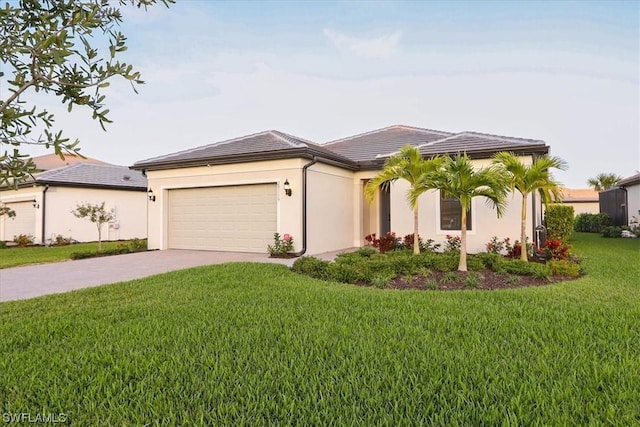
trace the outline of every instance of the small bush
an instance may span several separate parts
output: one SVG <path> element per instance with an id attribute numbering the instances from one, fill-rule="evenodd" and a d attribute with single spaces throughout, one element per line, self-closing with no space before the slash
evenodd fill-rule
<path id="1" fill-rule="evenodd" d="M 21 247 L 28 246 L 34 244 L 35 238 L 33 235 L 29 235 L 21 234 L 13 237 L 13 241 L 17 246 Z"/>
<path id="2" fill-rule="evenodd" d="M 446 272 L 441 278 L 441 282 L 444 283 L 451 283 L 457 281 L 458 277 L 458 275 L 457 273 L 453 271 L 448 271 L 450 272 Z"/>
<path id="3" fill-rule="evenodd" d="M 274 235 L 274 242 L 273 246 L 268 245 L 267 249 L 268 253 L 272 256 L 280 256 L 285 255 L 293 251 L 294 245 L 293 238 L 289 234 L 285 234 L 282 238 L 277 231 Z"/>
<path id="4" fill-rule="evenodd" d="M 466 277 L 465 280 L 465 286 L 470 288 L 474 288 L 474 289 L 479 287 L 482 281 L 482 278 L 480 274 L 476 272 L 469 272 Z"/>
<path id="5" fill-rule="evenodd" d="M 551 275 L 555 276 L 574 277 L 578 277 L 581 273 L 579 265 L 570 261 L 566 260 L 552 260 L 547 263 Z"/>
<path id="6" fill-rule="evenodd" d="M 307 275 L 314 278 L 321 279 L 327 279 L 327 270 L 330 263 L 327 261 L 311 256 L 304 256 L 297 259 L 292 265 L 291 270 L 297 273 Z"/>
<path id="7" fill-rule="evenodd" d="M 547 238 L 555 238 L 564 242 L 568 241 L 573 231 L 574 219 L 574 208 L 571 206 L 556 204 L 546 206 L 545 217 L 545 222 L 547 229 Z"/>
<path id="8" fill-rule="evenodd" d="M 564 243 L 557 239 L 548 239 L 543 246 L 539 251 L 545 255 L 545 259 L 564 260 L 568 259 L 571 255 L 571 247 L 568 243 Z"/>
<path id="9" fill-rule="evenodd" d="M 372 275 L 370 282 L 371 284 L 378 288 L 387 288 L 392 280 L 396 277 L 392 274 L 383 272 L 379 272 Z"/>
<path id="10" fill-rule="evenodd" d="M 602 232 L 602 236 L 606 238 L 617 238 L 622 237 L 622 232 L 624 228 L 620 226 L 608 226 L 603 228 Z"/>
<path id="11" fill-rule="evenodd" d="M 50 244 L 52 246 L 65 246 L 69 245 L 73 243 L 73 241 L 72 237 L 64 237 L 63 235 L 57 234 L 52 237 Z"/>
<path id="12" fill-rule="evenodd" d="M 148 247 L 148 243 L 147 239 L 145 239 L 133 238 L 129 243 L 129 248 L 130 248 L 132 252 L 137 252 L 146 251 Z"/>
<path id="13" fill-rule="evenodd" d="M 609 214 L 605 213 L 592 214 L 588 213 L 583 213 L 578 215 L 577 215 L 574 221 L 574 231 L 580 232 L 601 233 L 604 228 L 611 225 L 612 220 Z"/>
<path id="14" fill-rule="evenodd" d="M 0 249 L 6 249 L 7 247 L 7 243 L 4 241 L 0 241 Z"/>
<path id="15" fill-rule="evenodd" d="M 444 248 L 444 252 L 455 252 L 459 253 L 461 248 L 461 240 L 460 236 L 456 236 L 446 235 L 445 239 Z"/>

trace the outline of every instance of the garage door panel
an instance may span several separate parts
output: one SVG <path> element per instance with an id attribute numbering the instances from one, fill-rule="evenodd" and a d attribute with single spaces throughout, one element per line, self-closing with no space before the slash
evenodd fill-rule
<path id="1" fill-rule="evenodd" d="M 168 244 L 169 248 L 254 252 L 264 252 L 268 244 L 272 243 L 273 234 L 276 230 L 277 220 L 277 188 L 275 184 L 249 185 L 169 190 L 168 227 Z"/>
<path id="2" fill-rule="evenodd" d="M 4 233 L 5 239 L 10 240 L 15 236 L 23 234 L 26 235 L 35 235 L 36 219 L 36 212 L 32 201 L 26 201 L 24 202 L 20 202 L 6 203 L 6 206 L 16 213 L 15 217 L 11 218 L 7 217 L 4 220 Z"/>

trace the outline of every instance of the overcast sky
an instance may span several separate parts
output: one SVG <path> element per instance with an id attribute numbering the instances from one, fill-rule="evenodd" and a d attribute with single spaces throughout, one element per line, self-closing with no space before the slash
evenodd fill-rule
<path id="1" fill-rule="evenodd" d="M 551 153 L 567 160 L 571 169 L 555 175 L 569 187 L 585 188 L 587 179 L 603 171 L 630 177 L 640 168 L 640 59 L 639 1 L 530 2 L 521 1 L 499 2 L 223 2 L 178 0 L 169 10 L 158 5 L 147 12 L 127 9 L 122 30 L 128 37 L 129 49 L 125 57 L 140 70 L 146 83 L 136 96 L 126 83 L 113 84 L 106 93 L 112 123 L 104 133 L 86 111 L 60 112 L 58 122 L 68 136 L 80 138 L 83 154 L 116 164 L 132 165 L 135 161 L 266 130 L 275 129 L 320 143 L 396 124 L 400 124 L 454 132 L 471 131 L 544 140 L 551 148 Z"/>

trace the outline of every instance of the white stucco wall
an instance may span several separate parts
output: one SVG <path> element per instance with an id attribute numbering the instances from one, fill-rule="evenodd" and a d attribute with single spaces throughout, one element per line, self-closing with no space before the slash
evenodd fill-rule
<path id="1" fill-rule="evenodd" d="M 302 167 L 310 161 L 303 159 L 286 159 L 269 161 L 223 165 L 218 165 L 154 171 L 147 171 L 148 185 L 156 196 L 156 202 L 148 202 L 149 249 L 168 249 L 167 237 L 168 231 L 168 225 L 166 215 L 168 208 L 168 191 L 172 189 L 202 187 L 255 184 L 260 183 L 274 183 L 278 185 L 277 231 L 281 234 L 290 234 L 294 239 L 294 250 L 301 250 L 302 238 L 302 224 L 301 220 L 302 202 Z M 289 181 L 292 191 L 292 197 L 285 196 L 282 186 L 285 180 Z"/>
<path id="2" fill-rule="evenodd" d="M 98 204 L 104 202 L 107 209 L 114 209 L 117 218 L 112 224 L 102 226 L 102 240 L 121 240 L 146 237 L 146 193 L 141 191 L 131 191 L 88 188 L 60 187 L 51 186 L 45 191 L 45 186 L 38 186 L 0 192 L 0 202 L 5 203 L 26 200 L 34 200 L 39 207 L 35 208 L 36 219 L 33 234 L 36 243 L 44 243 L 54 235 L 62 235 L 83 242 L 98 240 L 98 234 L 96 225 L 85 219 L 76 218 L 71 212 L 78 204 L 87 203 Z M 4 236 L 4 227 L 0 227 L 0 240 L 11 240 L 13 236 Z M 3 217 L 0 221 L 11 221 Z M 42 224 L 44 220 L 44 236 Z"/>
<path id="3" fill-rule="evenodd" d="M 353 172 L 329 165 L 318 163 L 308 168 L 308 202 L 307 253 L 313 254 L 350 248 L 354 246 L 354 183 Z"/>

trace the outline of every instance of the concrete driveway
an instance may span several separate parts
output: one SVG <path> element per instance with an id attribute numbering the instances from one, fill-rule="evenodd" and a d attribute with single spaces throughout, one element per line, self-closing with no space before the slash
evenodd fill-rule
<path id="1" fill-rule="evenodd" d="M 231 262 L 256 262 L 277 263 L 291 266 L 294 260 L 269 258 L 267 254 L 183 250 L 163 250 L 72 261 L 27 266 L 4 269 L 0 269 L 0 302 L 31 298 L 43 295 L 66 292 L 73 290 L 130 280 L 192 267 Z M 315 256 L 325 259 L 333 259 L 338 252 L 331 252 Z"/>

